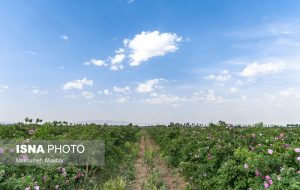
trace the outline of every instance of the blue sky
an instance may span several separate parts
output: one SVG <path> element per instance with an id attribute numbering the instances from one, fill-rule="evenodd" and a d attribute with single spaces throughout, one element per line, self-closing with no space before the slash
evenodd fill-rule
<path id="1" fill-rule="evenodd" d="M 119 120 L 139 123 L 196 122 L 205 123 L 223 120 L 233 123 L 254 123 L 262 121 L 266 123 L 299 123 L 300 99 L 300 13 L 300 2 L 289 0 L 205 1 L 154 0 L 150 1 L 134 0 L 80 1 L 63 0 L 45 1 L 31 0 L 27 1 L 14 0 L 0 2 L 0 121 L 19 121 L 27 116 L 49 120 L 83 121 L 88 120 Z"/>

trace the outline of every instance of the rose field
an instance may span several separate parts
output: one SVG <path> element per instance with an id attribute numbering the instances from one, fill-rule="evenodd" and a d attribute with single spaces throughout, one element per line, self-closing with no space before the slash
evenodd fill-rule
<path id="1" fill-rule="evenodd" d="M 190 124 L 171 124 L 167 126 L 158 126 L 140 127 L 132 125 L 122 126 L 69 124 L 65 122 L 54 122 L 42 123 L 26 122 L 0 126 L 0 140 L 11 139 L 27 141 L 44 139 L 48 140 L 61 139 L 79 140 L 100 139 L 105 141 L 105 165 L 101 166 L 88 165 L 84 166 L 69 165 L 53 166 L 0 165 L 0 189 L 33 190 L 56 189 L 116 189 L 184 189 L 207 190 L 211 189 L 250 190 L 268 189 L 273 190 L 300 190 L 300 128 L 296 126 L 265 126 L 261 123 L 251 126 L 234 126 L 221 122 L 207 126 Z M 169 178 L 174 181 L 169 181 L 165 177 L 167 173 L 172 174 Z M 6 150 L 0 148 L 1 155 Z"/>

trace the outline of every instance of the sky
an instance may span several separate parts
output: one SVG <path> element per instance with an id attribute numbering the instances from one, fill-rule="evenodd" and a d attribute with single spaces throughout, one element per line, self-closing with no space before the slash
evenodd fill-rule
<path id="1" fill-rule="evenodd" d="M 300 99 L 300 0 L 230 0 L 226 1 L 212 0 L 150 0 L 106 0 L 100 1 L 40 0 L 0 0 L 0 121 L 10 122 L 21 121 L 26 117 L 39 118 L 49 121 L 54 120 L 75 121 L 103 120 L 126 121 L 136 123 L 156 123 L 183 122 L 209 123 L 221 120 L 231 123 L 240 123 L 244 124 L 261 122 L 272 124 L 300 123 Z"/>

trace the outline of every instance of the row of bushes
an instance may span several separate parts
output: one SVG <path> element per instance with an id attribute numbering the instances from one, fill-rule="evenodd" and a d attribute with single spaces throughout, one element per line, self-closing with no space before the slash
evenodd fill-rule
<path id="1" fill-rule="evenodd" d="M 111 183 L 111 179 L 119 178 L 127 183 L 134 179 L 134 172 L 133 163 L 138 150 L 137 141 L 139 138 L 139 128 L 134 126 L 117 126 L 97 125 L 93 124 L 87 125 L 71 125 L 65 122 L 58 122 L 39 124 L 39 122 L 34 123 L 29 122 L 10 125 L 0 125 L 0 139 L 31 140 L 95 140 L 99 139 L 105 141 L 105 165 L 97 167 L 89 166 L 45 166 L 14 166 L 0 165 L 0 189 L 40 190 L 47 189 L 96 189 L 105 188 L 105 183 Z"/>
<path id="2" fill-rule="evenodd" d="M 236 127 L 227 125 L 223 123 L 213 124 L 208 127 L 191 127 L 176 125 L 150 127 L 148 131 L 161 148 L 161 151 L 170 166 L 179 168 L 186 179 L 190 184 L 189 189 L 210 189 L 231 190 L 235 189 L 256 190 L 262 189 L 283 190 L 293 190 L 300 189 L 300 128 L 262 127 Z"/>

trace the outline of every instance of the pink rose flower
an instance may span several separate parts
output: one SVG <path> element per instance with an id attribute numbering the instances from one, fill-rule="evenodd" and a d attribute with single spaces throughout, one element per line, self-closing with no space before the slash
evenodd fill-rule
<path id="1" fill-rule="evenodd" d="M 264 182 L 264 188 L 266 189 L 270 187 L 270 185 L 268 183 Z"/>
<path id="2" fill-rule="evenodd" d="M 208 160 L 212 160 L 212 155 L 209 153 L 207 157 L 208 157 Z"/>
<path id="3" fill-rule="evenodd" d="M 295 148 L 295 152 L 298 153 L 300 153 L 300 148 Z"/>
<path id="4" fill-rule="evenodd" d="M 28 160 L 29 159 L 27 154 L 21 154 L 20 158 L 23 160 Z"/>
<path id="5" fill-rule="evenodd" d="M 272 179 L 270 179 L 269 182 L 270 185 L 274 184 L 273 183 Z"/>
<path id="6" fill-rule="evenodd" d="M 256 169 L 255 174 L 256 176 L 260 176 L 260 172 L 257 170 Z"/>
<path id="7" fill-rule="evenodd" d="M 272 149 L 268 149 L 268 153 L 271 154 L 273 154 L 273 150 Z"/>
<path id="8" fill-rule="evenodd" d="M 31 135 L 34 134 L 35 131 L 32 129 L 27 132 Z"/>
<path id="9" fill-rule="evenodd" d="M 5 151 L 3 148 L 0 148 L 0 154 L 3 154 Z"/>
<path id="10" fill-rule="evenodd" d="M 43 182 L 46 182 L 47 178 L 46 176 L 43 176 L 42 179 Z"/>
<path id="11" fill-rule="evenodd" d="M 266 180 L 270 180 L 272 178 L 268 175 L 266 176 L 265 177 Z"/>
<path id="12" fill-rule="evenodd" d="M 282 145 L 284 148 L 288 148 L 290 146 L 288 144 L 284 144 Z"/>

